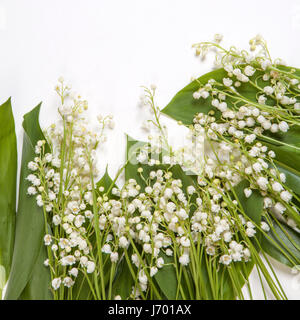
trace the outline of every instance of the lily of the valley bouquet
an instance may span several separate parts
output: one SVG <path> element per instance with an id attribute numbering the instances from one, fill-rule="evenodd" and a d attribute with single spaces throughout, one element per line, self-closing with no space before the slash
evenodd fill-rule
<path id="1" fill-rule="evenodd" d="M 59 121 L 41 131 L 38 120 L 40 105 L 24 116 L 24 134 L 18 210 L 15 216 L 16 186 L 16 140 L 10 99 L 1 106 L 0 182 L 1 190 L 0 206 L 1 224 L 0 241 L 1 289 L 9 278 L 5 294 L 5 299 L 198 299 L 252 299 L 256 290 L 262 290 L 264 298 L 288 299 L 270 261 L 270 257 L 296 270 L 300 263 L 300 69 L 284 66 L 281 60 L 273 61 L 264 40 L 259 35 L 250 41 L 250 52 L 232 47 L 225 49 L 221 44 L 221 37 L 216 35 L 214 41 L 195 44 L 196 55 L 202 58 L 212 51 L 215 55 L 215 70 L 195 80 L 179 92 L 164 109 L 157 108 L 155 99 L 156 87 L 145 88 L 141 102 L 153 115 L 144 126 L 153 133 L 145 143 L 127 137 L 126 161 L 114 178 L 110 178 L 107 171 L 100 179 L 96 164 L 108 131 L 115 126 L 111 115 L 89 118 L 87 101 L 74 94 L 61 77 L 56 88 L 60 101 L 58 109 Z M 167 130 L 161 119 L 161 115 L 167 115 L 188 128 L 187 142 L 183 148 L 174 148 L 169 142 Z M 252 287 L 248 277 L 254 269 L 257 273 L 261 284 L 261 288 Z"/>

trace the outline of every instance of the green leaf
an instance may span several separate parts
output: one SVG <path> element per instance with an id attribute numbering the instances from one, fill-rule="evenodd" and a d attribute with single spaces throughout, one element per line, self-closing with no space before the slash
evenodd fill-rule
<path id="1" fill-rule="evenodd" d="M 104 174 L 101 179 L 97 182 L 96 186 L 97 188 L 97 192 L 99 192 L 101 194 L 105 194 L 110 198 L 116 198 L 112 193 L 112 188 L 116 187 L 116 186 L 113 181 L 110 177 L 108 173 L 107 168 Z M 99 188 L 102 187 L 104 188 L 104 191 L 102 192 L 99 191 Z M 107 193 L 108 189 L 109 191 L 107 195 Z"/>
<path id="2" fill-rule="evenodd" d="M 181 121 L 183 124 L 188 125 L 192 124 L 194 118 L 197 113 L 201 112 L 207 114 L 212 108 L 211 103 L 212 99 L 211 98 L 195 100 L 193 97 L 193 93 L 199 89 L 199 80 L 202 84 L 206 84 L 208 80 L 212 79 L 212 78 L 218 81 L 222 81 L 223 78 L 227 76 L 227 72 L 223 69 L 219 69 L 206 74 L 194 81 L 193 81 L 177 93 L 171 101 L 161 112 L 178 121 Z M 216 116 L 221 113 L 216 112 Z"/>
<path id="3" fill-rule="evenodd" d="M 245 214 L 253 221 L 258 225 L 260 225 L 261 221 L 261 217 L 263 209 L 263 198 L 258 190 L 252 190 L 252 195 L 248 198 L 245 196 L 244 191 L 245 188 L 249 188 L 250 184 L 247 180 L 243 180 L 234 188 L 237 196 Z"/>
<path id="4" fill-rule="evenodd" d="M 147 143 L 145 142 L 135 140 L 129 136 L 127 134 L 126 139 L 127 137 L 126 155 L 126 159 L 128 162 L 125 168 L 125 179 L 126 181 L 130 179 L 131 178 L 136 179 L 137 183 L 141 185 L 141 186 L 145 186 L 145 184 L 143 180 L 140 176 L 137 171 L 138 168 L 141 167 L 146 171 L 143 172 L 147 177 L 152 169 L 148 166 L 144 165 L 138 163 L 136 157 L 139 151 L 147 145 Z"/>
<path id="5" fill-rule="evenodd" d="M 155 280 L 165 296 L 168 300 L 175 300 L 176 298 L 177 289 L 178 285 L 178 281 L 176 273 L 176 269 L 172 263 L 174 262 L 174 258 L 168 256 L 162 252 L 161 252 L 159 256 L 163 258 L 166 265 L 162 268 L 158 270 L 158 271 L 154 276 Z M 181 299 L 181 296 L 179 296 L 179 299 Z"/>
<path id="6" fill-rule="evenodd" d="M 35 156 L 34 148 L 38 140 L 46 140 L 39 125 L 39 113 L 41 104 L 40 104 L 24 116 L 23 126 L 24 130 L 21 172 L 20 177 L 19 198 L 19 202 L 16 223 L 16 231 L 15 242 L 10 279 L 9 280 L 5 298 L 9 300 L 15 300 L 20 298 L 24 289 L 26 288 L 25 295 L 27 298 L 29 293 L 31 297 L 38 297 L 41 299 L 51 299 L 52 295 L 49 289 L 48 282 L 46 287 L 44 282 L 39 282 L 37 278 L 49 279 L 49 269 L 45 268 L 43 264 L 46 253 L 46 249 L 43 243 L 43 239 L 45 232 L 45 223 L 42 209 L 37 206 L 35 198 L 26 194 L 29 184 L 25 179 L 31 172 L 27 166 L 29 161 L 31 161 Z M 46 152 L 50 149 L 46 144 Z"/>
<path id="7" fill-rule="evenodd" d="M 300 234 L 288 226 L 282 223 L 279 224 L 274 221 L 271 229 L 268 233 L 268 235 L 272 240 L 269 239 L 265 236 L 262 237 L 261 245 L 263 250 L 272 257 L 278 261 L 288 266 L 292 267 L 300 264 Z M 282 253 L 284 250 L 285 254 Z"/>
<path id="8" fill-rule="evenodd" d="M 277 146 L 272 144 L 266 143 L 264 143 L 269 149 L 274 151 L 276 155 L 275 159 L 288 167 L 289 167 L 297 171 L 299 171 L 300 167 L 300 151 L 294 149 L 288 146 Z"/>
<path id="9" fill-rule="evenodd" d="M 126 262 L 124 257 L 120 264 L 118 268 L 118 271 L 114 280 L 114 282 L 112 290 L 112 298 L 118 295 L 122 296 L 122 300 L 130 299 L 129 298 L 129 297 L 132 291 L 132 287 L 134 286 L 134 281 L 130 272 L 130 270 L 127 263 Z"/>
<path id="10" fill-rule="evenodd" d="M 37 259 L 37 263 L 35 263 L 31 278 L 30 279 L 27 284 L 19 298 L 21 300 L 47 300 L 51 299 L 50 290 L 50 286 L 51 280 L 50 274 L 46 266 L 39 264 L 47 259 L 47 255 L 44 246 L 41 246 L 39 254 Z M 46 290 L 47 287 L 49 290 Z"/>
<path id="11" fill-rule="evenodd" d="M 17 163 L 17 146 L 14 121 L 11 104 L 11 99 L 8 99 L 5 103 L 0 106 L 0 121 L 1 125 L 0 138 L 0 191 L 0 266 L 3 280 L 0 284 L 0 300 L 3 286 L 7 280 L 10 270 L 13 250 L 15 227 L 16 201 L 16 185 Z"/>
<path id="12" fill-rule="evenodd" d="M 300 150 L 300 122 L 299 125 L 295 125 L 293 126 L 286 132 L 270 133 L 266 132 L 266 136 L 276 140 L 274 141 L 269 141 L 270 143 L 278 146 L 282 146 L 282 143 L 293 146 L 297 147 L 298 150 Z M 291 149 L 295 150 L 295 147 Z"/>
<path id="13" fill-rule="evenodd" d="M 286 176 L 286 180 L 285 185 L 299 195 L 300 195 L 300 172 L 284 164 L 279 161 L 275 160 L 275 164 L 280 173 L 284 173 Z"/>
<path id="14" fill-rule="evenodd" d="M 126 260 L 124 256 L 118 265 L 114 280 L 113 279 L 112 294 L 112 298 L 113 298 L 118 295 L 122 296 L 122 300 L 130 299 L 129 298 L 132 292 L 132 288 L 135 284 L 135 280 L 133 278 Z M 128 256 L 131 257 L 132 253 L 132 247 L 129 247 L 128 252 Z M 136 269 L 134 265 L 133 267 Z"/>

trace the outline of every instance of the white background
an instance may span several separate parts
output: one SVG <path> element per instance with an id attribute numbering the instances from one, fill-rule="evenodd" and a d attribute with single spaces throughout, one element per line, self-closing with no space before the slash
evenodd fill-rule
<path id="1" fill-rule="evenodd" d="M 0 5 L 0 99 L 1 103 L 11 96 L 16 125 L 19 152 L 21 150 L 22 136 L 21 124 L 23 115 L 43 100 L 40 123 L 44 126 L 56 118 L 57 99 L 54 89 L 57 79 L 61 75 L 79 92 L 89 101 L 91 115 L 112 113 L 115 117 L 116 129 L 108 136 L 108 142 L 102 155 L 101 169 L 108 163 L 111 176 L 124 159 L 124 132 L 138 139 L 143 137 L 140 127 L 142 121 L 146 116 L 144 110 L 137 107 L 142 85 L 157 84 L 157 100 L 161 107 L 165 106 L 179 89 L 188 83 L 191 76 L 199 75 L 210 70 L 211 62 L 201 62 L 194 57 L 191 47 L 193 43 L 211 39 L 215 33 L 222 33 L 227 44 L 247 48 L 249 39 L 259 33 L 267 39 L 273 57 L 281 57 L 290 65 L 300 67 L 299 57 L 300 5 L 299 0 L 204 1 L 150 0 L 106 0 L 1 0 Z M 275 269 L 289 298 L 300 299 L 299 275 L 293 275 L 290 270 L 274 262 Z M 255 274 L 251 277 L 254 288 L 260 288 Z M 255 290 L 255 298 L 262 298 L 261 290 Z"/>

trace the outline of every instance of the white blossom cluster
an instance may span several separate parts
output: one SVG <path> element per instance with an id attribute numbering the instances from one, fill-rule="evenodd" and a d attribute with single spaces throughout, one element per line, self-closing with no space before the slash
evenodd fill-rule
<path id="1" fill-rule="evenodd" d="M 252 141 L 247 141 L 247 136 L 241 131 L 245 138 L 244 140 L 236 137 L 231 129 L 235 126 L 226 122 L 217 123 L 215 118 L 211 116 L 203 114 L 198 114 L 194 120 L 194 129 L 197 131 L 205 131 L 208 139 L 214 143 L 212 150 L 207 150 L 204 171 L 204 176 L 208 179 L 220 179 L 224 185 L 225 189 L 229 190 L 233 187 L 237 186 L 243 179 L 249 180 L 250 186 L 244 189 L 245 198 L 249 198 L 252 194 L 253 190 L 258 190 L 264 198 L 264 205 L 265 209 L 275 214 L 280 219 L 284 219 L 294 229 L 297 225 L 292 217 L 299 214 L 299 210 L 293 203 L 293 191 L 285 185 L 286 175 L 278 170 L 274 161 L 275 153 L 262 143 L 256 140 L 255 134 Z M 200 184 L 203 177 L 199 176 Z"/>
<path id="2" fill-rule="evenodd" d="M 113 262 L 122 255 L 116 253 L 129 246 L 131 241 L 142 247 L 142 254 L 134 253 L 131 257 L 132 262 L 139 270 L 139 286 L 143 292 L 147 289 L 148 278 L 144 270 L 148 270 L 148 274 L 151 278 L 164 264 L 164 260 L 159 253 L 163 252 L 167 256 L 177 256 L 179 264 L 186 267 L 193 258 L 193 248 L 200 244 L 205 244 L 207 254 L 218 258 L 220 263 L 227 265 L 234 261 L 248 261 L 250 257 L 250 252 L 246 245 L 239 239 L 238 230 L 244 228 L 246 237 L 253 237 L 256 233 L 254 225 L 241 216 L 234 218 L 224 206 L 222 202 L 222 194 L 224 190 L 216 187 L 203 190 L 191 185 L 185 190 L 180 179 L 173 178 L 171 171 L 156 170 L 158 171 L 151 171 L 148 178 L 149 182 L 143 193 L 135 180 L 130 179 L 122 190 L 113 189 L 113 193 L 121 200 L 107 200 L 101 204 L 100 229 L 105 230 L 108 223 L 112 228 L 113 235 L 109 235 L 109 242 L 103 246 L 103 252 L 109 254 Z M 151 264 L 147 264 L 148 259 L 142 257 L 151 256 Z"/>
<path id="3" fill-rule="evenodd" d="M 216 67 L 223 68 L 227 75 L 220 81 L 212 79 L 193 94 L 195 99 L 206 99 L 210 96 L 214 99 L 213 106 L 222 112 L 227 120 L 230 121 L 232 116 L 232 108 L 228 108 L 226 101 L 226 96 L 230 96 L 235 101 L 234 108 L 237 111 L 242 108 L 238 114 L 241 128 L 248 127 L 257 127 L 257 131 L 260 135 L 263 131 L 280 132 L 287 132 L 290 124 L 297 123 L 292 121 L 293 115 L 297 115 L 300 110 L 300 103 L 298 97 L 300 86 L 300 77 L 296 75 L 294 69 L 286 70 L 279 67 L 285 63 L 279 59 L 272 61 L 265 41 L 259 34 L 256 37 L 250 40 L 250 52 L 232 47 L 228 50 L 220 46 L 220 41 L 210 42 L 204 42 L 193 45 L 196 49 L 196 55 L 201 53 L 207 54 L 209 49 L 213 49 L 216 56 Z M 238 92 L 242 89 L 246 83 L 257 90 L 256 98 L 257 103 L 248 99 Z M 255 126 L 258 122 L 259 126 Z"/>
<path id="4" fill-rule="evenodd" d="M 194 99 L 207 99 L 213 108 L 207 115 L 199 112 L 194 119 L 194 130 L 206 136 L 206 144 L 209 140 L 211 151 L 206 153 L 207 157 L 204 171 L 208 178 L 218 177 L 224 181 L 227 190 L 236 185 L 245 178 L 251 185 L 243 191 L 248 199 L 254 190 L 258 190 L 264 198 L 264 206 L 265 210 L 276 215 L 281 220 L 285 220 L 291 227 L 295 228 L 297 224 L 294 218 L 299 216 L 299 209 L 293 202 L 294 192 L 286 186 L 286 175 L 277 169 L 275 160 L 276 156 L 275 152 L 262 142 L 257 141 L 259 137 L 272 142 L 271 134 L 279 134 L 284 135 L 290 128 L 298 123 L 297 116 L 300 104 L 298 94 L 300 87 L 298 77 L 292 72 L 287 72 L 277 68 L 270 58 L 265 42 L 258 36 L 250 41 L 251 51 L 255 51 L 256 47 L 260 47 L 260 51 L 254 54 L 232 48 L 228 52 L 218 44 L 207 43 L 196 45 L 197 50 L 202 50 L 203 46 L 217 47 L 221 60 L 221 65 L 227 74 L 222 80 L 211 79 L 205 84 L 201 84 L 199 90 L 195 91 L 193 95 Z M 243 83 L 253 87 L 257 93 L 252 99 L 248 98 L 243 90 Z"/>
<path id="5" fill-rule="evenodd" d="M 56 90 L 62 100 L 58 111 L 62 119 L 45 131 L 45 140 L 38 141 L 35 147 L 36 157 L 27 164 L 31 172 L 27 177 L 29 184 L 27 194 L 35 197 L 37 205 L 43 208 L 45 218 L 51 229 L 44 237 L 49 256 L 44 265 L 50 268 L 52 292 L 59 292 L 73 287 L 80 273 L 88 280 L 96 299 L 99 295 L 99 278 L 104 288 L 104 267 L 109 266 L 112 278 L 120 263 L 124 260 L 137 275 L 130 297 L 136 299 L 146 295 L 154 276 L 171 261 L 177 270 L 199 267 L 199 249 L 204 251 L 206 261 L 220 264 L 224 267 L 251 260 L 251 247 L 258 229 L 267 232 L 271 229 L 267 218 L 269 214 L 288 223 L 293 228 L 298 227 L 299 209 L 294 201 L 295 195 L 286 184 L 287 176 L 276 167 L 276 153 L 261 141 L 271 141 L 274 134 L 283 135 L 296 123 L 300 107 L 298 95 L 300 88 L 299 82 L 292 72 L 282 71 L 270 57 L 264 40 L 259 36 L 250 41 L 250 53 L 232 47 L 228 51 L 220 46 L 222 35 L 216 35 L 213 43 L 208 42 L 195 45 L 197 55 L 204 57 L 212 47 L 216 50 L 216 63 L 224 68 L 224 78 L 217 80 L 212 78 L 204 84 L 199 82 L 199 89 L 193 93 L 193 98 L 206 100 L 212 107 L 208 114 L 200 113 L 196 114 L 189 133 L 191 144 L 179 150 L 174 150 L 169 146 L 166 128 L 159 122 L 160 111 L 154 102 L 155 86 L 147 90 L 142 103 L 149 105 L 154 117 L 149 123 L 155 126 L 158 135 L 149 137 L 151 145 L 139 149 L 136 159 L 141 167 L 136 170 L 140 179 L 130 179 L 120 188 L 114 187 L 106 188 L 97 186 L 94 180 L 98 177 L 96 148 L 106 140 L 105 129 L 115 127 L 111 116 L 98 116 L 98 129 L 93 128 L 83 114 L 87 107 L 87 102 L 78 95 L 70 93 L 70 89 L 61 78 Z M 245 197 L 250 198 L 254 192 L 259 192 L 264 200 L 263 222 L 258 226 L 247 216 L 233 191 L 245 179 L 249 184 L 243 191 Z M 187 186 L 183 180 L 176 178 L 172 170 L 176 164 L 195 175 Z M 241 91 L 246 83 L 254 88 L 258 94 L 251 98 Z M 146 175 L 142 167 L 146 163 L 151 171 Z M 163 152 L 162 158 L 152 156 Z"/>
<path id="6" fill-rule="evenodd" d="M 91 246 L 89 236 L 90 230 L 86 227 L 91 224 L 93 217 L 91 206 L 93 202 L 92 191 L 93 179 L 98 175 L 97 166 L 96 149 L 99 144 L 105 142 L 106 138 L 104 131 L 106 127 L 113 128 L 112 116 L 104 117 L 98 115 L 98 128 L 94 129 L 83 115 L 83 111 L 87 109 L 87 102 L 78 95 L 71 93 L 69 87 L 64 85 L 63 79 L 59 79 L 59 85 L 55 88 L 63 103 L 58 109 L 61 119 L 50 127 L 45 133 L 47 140 L 39 140 L 35 147 L 36 158 L 28 163 L 28 169 L 32 172 L 26 178 L 30 184 L 27 190 L 28 195 L 35 196 L 37 205 L 43 208 L 47 221 L 52 228 L 52 234 L 45 234 L 44 239 L 45 245 L 49 247 L 52 253 L 52 258 L 45 261 L 45 266 L 50 266 L 52 274 L 52 287 L 55 291 L 62 285 L 68 288 L 72 287 L 80 269 L 87 273 L 93 273 L 95 269 L 95 261 L 92 257 Z"/>
<path id="7" fill-rule="evenodd" d="M 196 131 L 205 131 L 207 135 L 207 139 L 215 143 L 212 150 L 206 152 L 206 160 L 204 168 L 204 175 L 209 179 L 213 179 L 217 178 L 221 180 L 228 191 L 244 179 L 250 182 L 250 187 L 244 189 L 244 193 L 247 199 L 252 195 L 253 190 L 258 190 L 264 198 L 264 206 L 267 211 L 275 214 L 277 218 L 285 220 L 294 229 L 297 225 L 292 216 L 299 216 L 299 210 L 293 203 L 293 191 L 285 185 L 286 175 L 278 170 L 274 161 L 275 153 L 262 143 L 257 141 L 255 135 L 252 141 L 247 141 L 247 134 L 244 140 L 237 138 L 230 129 L 232 126 L 226 122 L 222 123 L 216 123 L 215 118 L 204 114 L 198 114 L 194 120 L 194 127 Z"/>

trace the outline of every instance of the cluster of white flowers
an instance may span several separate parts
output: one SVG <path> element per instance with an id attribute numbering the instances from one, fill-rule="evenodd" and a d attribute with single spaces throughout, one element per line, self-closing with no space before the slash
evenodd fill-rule
<path id="1" fill-rule="evenodd" d="M 273 227 L 273 221 L 283 221 L 293 228 L 299 231 L 299 214 L 298 197 L 290 188 L 285 173 L 281 172 L 277 165 L 275 152 L 271 149 L 272 143 L 281 144 L 277 138 L 283 137 L 292 127 L 299 125 L 300 102 L 299 98 L 300 78 L 294 69 L 283 67 L 284 63 L 279 59 L 272 61 L 265 40 L 259 35 L 250 40 L 250 52 L 231 47 L 228 51 L 221 46 L 222 35 L 215 35 L 213 42 L 204 42 L 195 45 L 196 55 L 204 58 L 211 49 L 215 55 L 215 67 L 224 69 L 216 73 L 216 78 L 203 83 L 202 79 L 192 79 L 200 86 L 192 93 L 193 99 L 212 105 L 208 114 L 196 113 L 189 133 L 192 143 L 188 146 L 176 151 L 169 146 L 165 127 L 161 126 L 159 118 L 160 110 L 154 105 L 154 95 L 156 88 L 151 88 L 142 99 L 143 105 L 149 105 L 154 117 L 143 126 L 149 132 L 152 124 L 158 131 L 158 135 L 149 137 L 149 142 L 163 147 L 153 149 L 158 153 L 166 149 L 169 156 L 162 158 L 164 164 L 179 164 L 185 171 L 198 176 L 197 183 L 183 191 L 181 180 L 174 190 L 174 181 L 169 171 L 152 171 L 148 177 L 142 177 L 149 184 L 141 194 L 137 188 L 135 198 L 127 207 L 134 216 L 128 221 L 136 221 L 136 227 L 128 226 L 132 241 L 136 241 L 142 246 L 145 257 L 150 253 L 154 264 L 160 252 L 176 256 L 181 267 L 193 265 L 195 248 L 200 244 L 205 250 L 207 257 L 225 266 L 243 261 L 250 261 L 253 248 L 252 243 L 256 241 L 257 230 L 267 234 Z M 235 193 L 246 181 L 248 186 L 242 188 L 242 195 L 247 199 L 260 194 L 263 201 L 263 210 L 260 226 L 248 217 Z M 150 277 L 158 271 L 158 265 L 146 265 L 150 261 L 134 253 L 132 260 L 139 270 L 139 290 L 145 291 Z M 152 152 L 151 148 L 142 150 L 138 158 L 140 162 L 151 166 L 160 164 L 159 160 L 154 160 L 147 154 Z M 166 239 L 157 245 L 156 236 L 162 233 L 161 240 Z M 141 201 L 142 209 L 133 203 L 137 199 Z M 139 296 L 140 291 L 136 289 L 134 297 Z"/>
<path id="2" fill-rule="evenodd" d="M 234 218 L 225 207 L 222 198 L 223 189 L 217 187 L 204 190 L 193 185 L 188 186 L 185 191 L 181 180 L 173 177 L 172 172 L 159 169 L 150 172 L 149 177 L 143 177 L 149 182 L 143 191 L 134 179 L 130 179 L 121 190 L 114 188 L 111 192 L 120 199 L 98 199 L 100 211 L 99 221 L 101 231 L 111 228 L 102 251 L 110 256 L 111 261 L 115 262 L 122 257 L 121 252 L 133 242 L 142 248 L 140 253 L 134 252 L 131 257 L 132 262 L 138 270 L 139 289 L 145 292 L 150 277 L 154 276 L 164 265 L 164 260 L 161 253 L 167 256 L 174 256 L 174 250 L 180 264 L 185 267 L 191 262 L 192 246 L 196 247 L 200 243 L 205 245 L 207 254 L 219 258 L 220 263 L 228 264 L 232 261 L 248 261 L 250 257 L 250 250 L 239 240 L 238 231 L 243 225 L 247 237 L 253 237 L 255 233 L 255 227 L 250 221 L 246 222 L 242 216 Z M 230 257 L 230 261 L 225 259 L 226 255 Z M 147 259 L 148 254 L 151 258 Z M 142 170 L 139 171 L 142 176 Z"/>
<path id="3" fill-rule="evenodd" d="M 274 161 L 276 153 L 258 139 L 264 135 L 266 140 L 273 134 L 284 134 L 291 128 L 300 109 L 298 96 L 294 91 L 300 89 L 299 81 L 294 77 L 292 72 L 281 72 L 271 60 L 264 40 L 258 36 L 250 41 L 251 51 L 260 50 L 254 54 L 232 48 L 228 51 L 220 46 L 222 35 L 216 35 L 214 41 L 195 45 L 197 55 L 204 57 L 211 47 L 216 49 L 216 63 L 224 68 L 224 77 L 218 81 L 211 79 L 204 84 L 199 84 L 199 89 L 192 94 L 195 100 L 206 99 L 212 107 L 208 114 L 197 113 L 189 132 L 191 144 L 175 151 L 169 146 L 166 128 L 160 121 L 160 109 L 154 104 L 155 86 L 146 90 L 141 103 L 149 105 L 154 118 L 144 126 L 147 131 L 152 123 L 159 134 L 149 137 L 150 143 L 138 148 L 136 159 L 141 167 L 136 170 L 142 182 L 138 183 L 136 179 L 129 179 L 121 188 L 110 186 L 109 190 L 96 185 L 95 180 L 98 175 L 96 151 L 97 147 L 106 140 L 105 128 L 113 129 L 114 123 L 111 116 L 98 116 L 98 131 L 94 129 L 83 115 L 83 111 L 87 109 L 87 102 L 78 95 L 70 93 L 70 89 L 61 78 L 56 90 L 62 100 L 58 111 L 62 119 L 45 131 L 45 140 L 38 141 L 35 147 L 36 157 L 28 163 L 28 195 L 35 197 L 37 205 L 43 208 L 45 217 L 51 229 L 43 238 L 50 254 L 44 263 L 50 270 L 53 293 L 60 292 L 59 288 L 72 288 L 80 272 L 89 280 L 89 274 L 94 274 L 95 298 L 99 298 L 98 293 L 99 277 L 104 288 L 104 266 L 110 266 L 111 278 L 123 260 L 137 273 L 131 296 L 136 299 L 145 295 L 153 278 L 170 260 L 175 267 L 181 269 L 199 263 L 200 245 L 207 259 L 218 262 L 225 267 L 233 263 L 246 262 L 251 259 L 251 240 L 256 236 L 257 228 L 265 232 L 269 232 L 268 213 L 296 228 L 297 224 L 292 217 L 299 215 L 298 209 L 294 202 L 294 192 L 286 186 L 286 175 L 278 170 Z M 264 199 L 264 210 L 261 225 L 257 225 L 247 217 L 233 190 L 244 180 L 248 181 L 248 186 L 244 188 L 243 195 L 249 199 L 254 192 L 259 192 Z M 188 185 L 174 174 L 173 167 L 178 164 L 193 174 Z M 251 99 L 239 91 L 247 83 L 258 92 Z M 146 176 L 142 167 L 146 163 L 152 171 Z"/>
<path id="4" fill-rule="evenodd" d="M 237 185 L 241 180 L 246 179 L 251 185 L 243 191 L 248 199 L 252 194 L 252 190 L 257 189 L 265 199 L 265 210 L 274 213 L 281 219 L 285 219 L 290 226 L 296 227 L 296 222 L 291 218 L 299 215 L 298 209 L 293 203 L 293 192 L 285 185 L 286 176 L 278 170 L 274 161 L 276 153 L 257 139 L 263 137 L 267 142 L 269 135 L 286 133 L 292 125 L 296 124 L 298 120 L 296 118 L 299 111 L 299 100 L 297 91 L 300 87 L 298 77 L 292 72 L 287 72 L 279 70 L 269 56 L 265 41 L 259 35 L 250 41 L 251 51 L 255 51 L 259 47 L 260 51 L 255 54 L 249 53 L 244 50 L 241 52 L 232 47 L 228 52 L 217 43 L 206 43 L 195 45 L 198 51 L 204 48 L 213 47 L 219 49 L 217 57 L 222 57 L 220 66 L 224 68 L 226 75 L 221 82 L 211 78 L 206 84 L 202 84 L 199 89 L 193 95 L 194 99 L 209 99 L 212 109 L 208 114 L 198 113 L 194 119 L 194 132 L 202 133 L 210 143 L 210 151 L 206 152 L 206 161 L 204 171 L 208 178 L 212 179 L 216 177 L 222 179 L 227 189 Z M 256 92 L 251 99 L 244 90 L 238 89 L 243 87 L 244 82 Z"/>
<path id="5" fill-rule="evenodd" d="M 45 245 L 51 247 L 54 263 L 49 259 L 45 260 L 45 265 L 50 265 L 53 274 L 52 285 L 53 289 L 57 290 L 61 284 L 69 288 L 73 285 L 80 269 L 87 273 L 93 273 L 95 269 L 95 260 L 93 256 L 88 227 L 91 223 L 93 216 L 91 209 L 93 202 L 92 192 L 93 180 L 98 174 L 97 167 L 96 149 L 98 145 L 106 140 L 104 131 L 106 127 L 113 128 L 112 116 L 104 117 L 98 116 L 98 127 L 97 131 L 91 128 L 89 123 L 83 115 L 83 111 L 87 109 L 87 102 L 78 95 L 71 93 L 69 87 L 64 85 L 63 79 L 59 79 L 59 85 L 55 88 L 62 100 L 62 105 L 58 109 L 61 119 L 50 127 L 45 133 L 47 140 L 38 141 L 35 147 L 36 158 L 28 163 L 28 169 L 33 172 L 26 177 L 30 184 L 27 191 L 28 195 L 34 195 L 38 206 L 43 207 L 47 221 L 52 228 L 52 234 L 46 234 L 44 238 Z"/>
<path id="6" fill-rule="evenodd" d="M 210 42 L 204 42 L 193 45 L 196 49 L 196 55 L 202 53 L 207 54 L 209 49 L 213 49 L 216 56 L 216 66 L 224 69 L 227 74 L 221 82 L 211 80 L 192 95 L 196 99 L 207 99 L 210 95 L 215 99 L 213 105 L 222 112 L 225 112 L 226 118 L 230 120 L 232 114 L 225 101 L 226 96 L 228 95 L 240 102 L 235 104 L 235 108 L 241 107 L 238 119 L 242 121 L 241 126 L 245 127 L 244 121 L 248 121 L 247 126 L 252 127 L 259 122 L 261 128 L 257 131 L 269 130 L 273 133 L 281 131 L 285 132 L 290 128 L 287 120 L 291 120 L 291 116 L 299 113 L 300 105 L 297 99 L 300 86 L 299 76 L 295 75 L 295 70 L 286 71 L 277 67 L 284 64 L 282 60 L 278 59 L 272 62 L 265 40 L 259 35 L 250 40 L 250 52 L 232 47 L 228 50 L 220 46 L 220 41 Z M 243 82 L 254 87 L 257 91 L 256 97 L 257 103 L 252 102 L 238 94 L 238 89 L 243 87 Z"/>
<path id="7" fill-rule="evenodd" d="M 239 138 L 235 135 L 235 131 L 230 128 L 235 128 L 233 124 L 222 120 L 217 123 L 215 117 L 203 114 L 198 114 L 194 120 L 194 128 L 197 132 L 205 130 L 208 139 L 215 143 L 212 149 L 206 152 L 206 160 L 204 168 L 204 176 L 208 179 L 218 179 L 222 180 L 224 187 L 228 190 L 235 186 L 245 178 L 251 185 L 243 190 L 247 199 L 252 195 L 252 190 L 259 190 L 262 196 L 268 200 L 264 208 L 280 214 L 280 218 L 286 218 L 289 225 L 296 227 L 295 223 L 290 216 L 295 214 L 299 214 L 298 209 L 292 204 L 293 196 L 293 191 L 288 188 L 285 184 L 286 180 L 286 175 L 278 170 L 274 161 L 275 153 L 260 142 L 256 142 L 255 135 L 251 142 Z M 243 130 L 240 129 L 241 135 L 245 135 Z"/>

